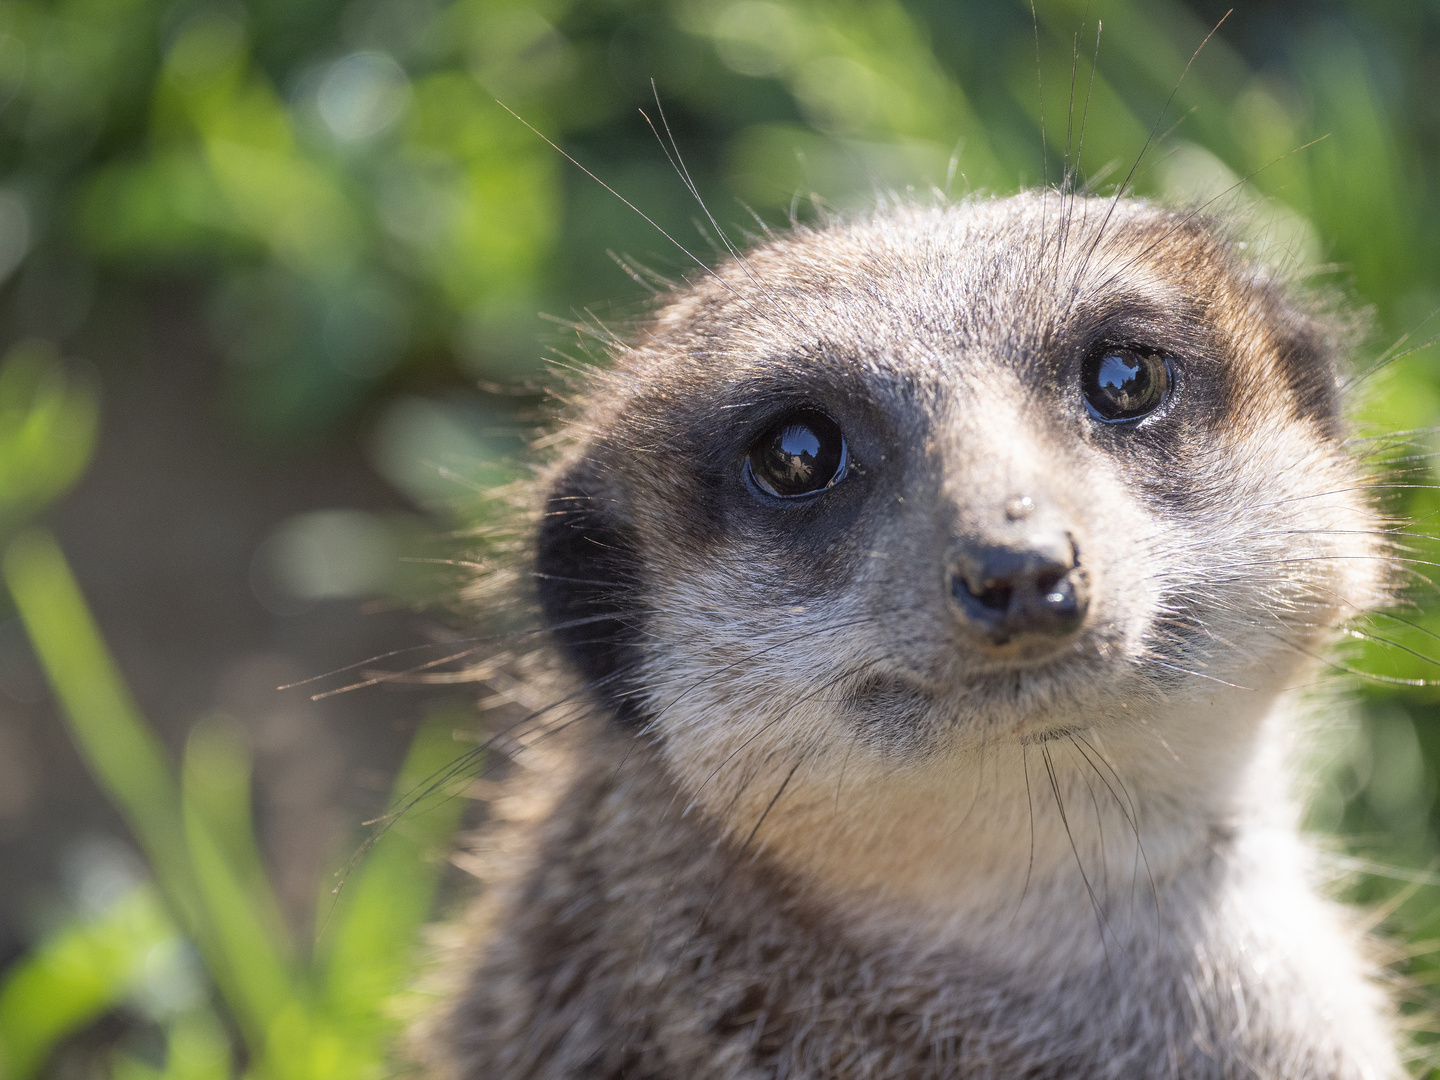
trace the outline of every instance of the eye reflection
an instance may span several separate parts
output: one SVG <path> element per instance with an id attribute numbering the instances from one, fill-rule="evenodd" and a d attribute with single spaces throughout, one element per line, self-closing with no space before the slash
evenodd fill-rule
<path id="1" fill-rule="evenodd" d="M 747 459 L 747 467 L 755 483 L 769 494 L 785 498 L 792 498 L 823 490 L 838 481 L 844 475 L 847 454 L 845 441 L 838 425 L 829 417 L 817 411 L 806 410 L 789 416 L 773 426 L 751 447 Z"/>
<path id="2" fill-rule="evenodd" d="M 1091 414 L 1097 419 L 1109 423 L 1136 419 L 1155 411 L 1166 399 L 1172 383 L 1169 359 L 1156 351 L 1127 347 L 1111 347 L 1097 352 L 1087 359 L 1082 370 L 1082 391 Z"/>

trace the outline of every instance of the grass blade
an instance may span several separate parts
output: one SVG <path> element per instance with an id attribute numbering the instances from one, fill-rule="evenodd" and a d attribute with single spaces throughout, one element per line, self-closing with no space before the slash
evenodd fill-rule
<path id="1" fill-rule="evenodd" d="M 197 890 L 189 868 L 176 785 L 163 747 L 141 716 L 97 628 L 60 549 L 48 532 L 31 528 L 19 534 L 4 553 L 3 572 L 21 618 L 69 722 L 71 736 L 90 769 L 125 818 L 145 853 L 165 896 L 185 929 L 203 946 L 204 942 Z"/>
<path id="2" fill-rule="evenodd" d="M 464 806 L 455 789 L 464 781 L 436 783 L 460 755 L 451 733 L 471 720 L 448 709 L 431 716 L 417 733 L 393 789 L 391 808 L 407 807 L 377 839 L 363 861 L 344 884 L 324 938 L 322 987 L 326 1002 L 337 1017 L 374 1032 L 387 1000 L 401 990 L 412 970 L 419 929 L 431 915 L 435 895 Z"/>
<path id="3" fill-rule="evenodd" d="M 303 1014 L 307 1006 L 278 943 L 278 912 L 267 888 L 263 888 L 231 860 L 216 835 L 226 835 L 252 849 L 248 806 L 249 760 L 244 751 L 225 730 L 201 722 L 188 740 L 182 774 L 182 809 L 185 838 L 212 943 L 210 971 L 254 1053 L 262 1054 L 269 1041 L 271 1025 L 284 1010 L 298 1007 Z M 244 798 L 243 808 L 233 805 L 236 798 Z M 248 857 L 258 863 L 258 852 Z"/>

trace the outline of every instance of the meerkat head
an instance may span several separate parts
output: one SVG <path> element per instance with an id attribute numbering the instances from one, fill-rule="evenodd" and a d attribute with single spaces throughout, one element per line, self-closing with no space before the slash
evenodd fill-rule
<path id="1" fill-rule="evenodd" d="M 1142 728 L 1159 755 L 1202 754 L 1221 773 L 1234 761 L 1212 747 L 1240 741 L 1339 621 L 1375 602 L 1379 588 L 1373 518 L 1345 449 L 1337 388 L 1338 333 L 1197 217 L 1136 202 L 1048 195 L 893 211 L 771 240 L 673 298 L 588 392 L 573 451 L 556 468 L 537 544 L 541 608 L 564 654 L 619 722 L 656 741 L 685 788 L 739 829 L 747 791 L 773 796 L 757 775 L 833 793 L 843 773 L 895 790 L 944 779 L 987 748 L 1026 747 L 1079 732 L 1115 745 Z"/>

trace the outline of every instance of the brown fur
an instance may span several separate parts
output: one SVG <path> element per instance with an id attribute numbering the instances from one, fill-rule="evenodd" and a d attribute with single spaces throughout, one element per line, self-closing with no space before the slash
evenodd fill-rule
<path id="1" fill-rule="evenodd" d="M 523 883 L 492 903 L 504 910 L 486 960 L 450 1019 L 451 1066 L 460 1077 L 734 1080 L 765 1077 L 886 1078 L 1070 1078 L 1083 1077 L 1286 1078 L 1361 1076 L 1322 1035 L 1303 1045 L 1266 1015 L 1246 1013 L 1246 998 L 1285 995 L 1301 1002 L 1306 988 L 1281 978 L 1266 986 L 1243 955 L 1210 955 L 1205 948 L 1209 879 L 1233 872 L 1231 839 L 1217 834 L 1203 862 L 1154 897 L 1166 915 L 1146 949 L 1071 977 L 1015 978 L 955 949 L 884 949 L 851 933 L 842 918 L 767 860 L 724 843 L 698 814 L 684 814 L 684 803 L 653 753 L 607 731 L 582 740 L 584 767 L 555 812 L 531 837 L 536 846 Z M 1098 1015 L 1121 1002 L 1126 1016 Z"/>

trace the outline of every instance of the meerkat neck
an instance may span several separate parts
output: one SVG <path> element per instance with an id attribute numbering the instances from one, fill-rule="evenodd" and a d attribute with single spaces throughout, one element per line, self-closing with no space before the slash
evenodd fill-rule
<path id="1" fill-rule="evenodd" d="M 893 764 L 851 757 L 834 769 L 826 763 L 777 764 L 766 774 L 746 777 L 732 789 L 717 785 L 731 842 L 771 858 L 827 897 L 846 896 L 843 909 L 870 928 L 902 927 L 907 935 L 1010 954 L 1019 942 L 1050 958 L 1072 951 L 1078 961 L 1092 960 L 1117 937 L 1153 931 L 1157 891 L 1213 861 L 1217 851 L 1244 833 L 1294 832 L 1284 756 L 1291 711 L 1287 697 L 1219 686 L 1211 697 L 1031 742 L 983 739 L 928 758 L 897 776 Z M 704 790 L 687 798 L 714 806 Z"/>
<path id="2" fill-rule="evenodd" d="M 967 1075 L 1157 1075 L 1155 1061 L 1187 1076 L 1300 1075 L 1372 1080 L 1397 1075 L 1378 997 L 1332 908 L 1308 889 L 1294 830 L 1214 829 L 1212 836 L 1173 861 L 1168 878 L 1131 870 L 1135 850 L 1087 869 L 1094 898 L 1056 869 L 996 902 L 996 911 L 953 915 L 957 933 L 937 933 L 935 919 L 896 919 L 903 906 L 844 888 L 817 887 L 815 875 L 765 843 L 729 833 L 689 802 L 665 760 L 665 748 L 609 726 L 575 735 L 551 805 L 533 837 L 534 872 L 498 897 L 508 915 L 468 993 L 451 1017 L 455 1061 L 462 1076 L 628 1076 L 642 1052 L 667 1065 L 644 1074 L 727 1080 L 749 1074 L 728 1064 L 739 1047 L 781 1059 L 787 1075 L 925 1077 L 938 1039 Z M 835 1047 L 882 1045 L 897 1064 L 887 1073 L 836 1066 Z M 1329 1021 L 1297 1042 L 1291 1012 L 1258 1008 L 1261 1002 L 1313 1000 Z M 1092 858 L 1078 795 L 1065 801 L 1077 834 L 1071 865 Z M 548 1054 L 546 1069 L 529 1071 L 539 1046 Z M 1061 1043 L 1037 1041 L 1036 1032 L 1061 1031 Z M 1092 821 L 1104 801 L 1084 795 Z M 973 826 L 997 825 L 993 806 Z M 1157 1007 L 1180 1019 L 1153 1023 Z M 1122 843 L 1106 824 L 1107 850 Z M 1051 751 L 1063 795 L 1061 756 Z"/>

